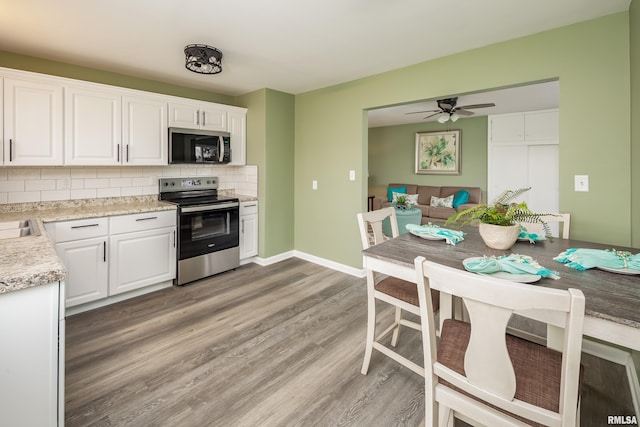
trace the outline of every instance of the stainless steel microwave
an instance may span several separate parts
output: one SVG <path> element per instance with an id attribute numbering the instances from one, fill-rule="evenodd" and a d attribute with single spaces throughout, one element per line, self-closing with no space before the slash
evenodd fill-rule
<path id="1" fill-rule="evenodd" d="M 177 128 L 169 128 L 169 163 L 174 164 L 225 164 L 231 162 L 230 134 L 225 132 L 197 130 Z"/>

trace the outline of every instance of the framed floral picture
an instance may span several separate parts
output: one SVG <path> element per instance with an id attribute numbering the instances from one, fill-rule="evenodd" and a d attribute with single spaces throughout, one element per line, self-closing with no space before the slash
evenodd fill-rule
<path id="1" fill-rule="evenodd" d="M 460 175 L 461 149 L 460 130 L 450 130 L 450 131 L 416 132 L 415 174 L 443 174 Z"/>

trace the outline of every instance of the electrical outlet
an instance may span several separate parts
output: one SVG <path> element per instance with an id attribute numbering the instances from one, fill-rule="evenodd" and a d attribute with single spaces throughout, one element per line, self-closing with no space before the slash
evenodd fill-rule
<path id="1" fill-rule="evenodd" d="M 575 175 L 574 178 L 575 182 L 574 183 L 574 187 L 576 192 L 588 192 L 589 190 L 589 176 L 587 175 Z"/>

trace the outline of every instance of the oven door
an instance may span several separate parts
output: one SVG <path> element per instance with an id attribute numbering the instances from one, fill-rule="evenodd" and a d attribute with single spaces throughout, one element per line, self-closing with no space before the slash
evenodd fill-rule
<path id="1" fill-rule="evenodd" d="M 178 253 L 178 259 L 181 260 L 239 246 L 239 202 L 228 202 L 226 203 L 181 207 L 179 217 L 180 227 Z"/>

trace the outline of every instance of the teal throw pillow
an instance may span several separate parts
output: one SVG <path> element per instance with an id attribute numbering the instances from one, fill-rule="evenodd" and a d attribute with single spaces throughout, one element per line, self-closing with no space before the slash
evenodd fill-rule
<path id="1" fill-rule="evenodd" d="M 459 190 L 455 195 L 453 201 L 453 208 L 457 208 L 460 205 L 467 203 L 469 199 L 469 195 L 468 191 L 464 190 Z"/>
<path id="2" fill-rule="evenodd" d="M 399 193 L 406 194 L 406 186 L 402 186 L 404 187 L 388 187 L 388 202 L 392 202 L 393 198 L 393 193 Z"/>

